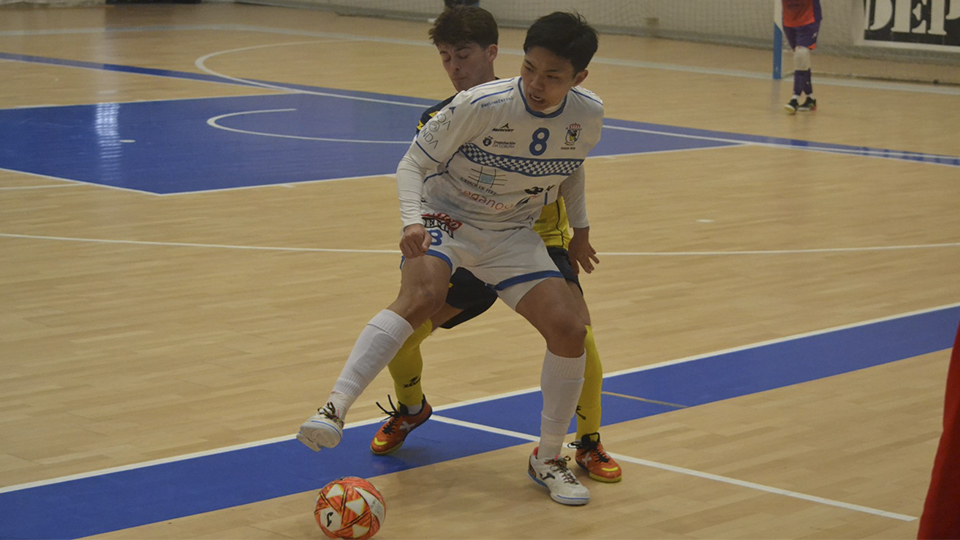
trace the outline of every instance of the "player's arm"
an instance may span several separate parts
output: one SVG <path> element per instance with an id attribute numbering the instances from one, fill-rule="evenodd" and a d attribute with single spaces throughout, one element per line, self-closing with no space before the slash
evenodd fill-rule
<path id="1" fill-rule="evenodd" d="M 477 126 L 483 124 L 470 114 L 469 103 L 459 98 L 465 94 L 461 92 L 454 97 L 451 103 L 433 115 L 419 131 L 417 136 L 400 162 L 397 171 L 397 182 L 403 231 L 400 244 L 401 251 L 406 258 L 421 257 L 429 248 L 432 238 L 427 232 L 422 223 L 422 203 L 424 182 L 437 168 L 438 164 L 447 162 L 462 144 L 476 136 Z"/>
<path id="2" fill-rule="evenodd" d="M 403 230 L 399 246 L 404 257 L 409 258 L 415 258 L 424 255 L 430 246 L 431 238 L 422 224 L 421 209 L 423 179 L 429 173 L 422 163 L 412 156 L 415 147 L 411 147 L 401 160 L 397 170 L 397 186 Z"/>
<path id="3" fill-rule="evenodd" d="M 568 248 L 568 257 L 575 273 L 579 273 L 581 265 L 588 274 L 594 270 L 594 264 L 599 262 L 596 253 L 589 240 L 589 223 L 586 209 L 584 165 L 580 165 L 560 186 L 560 196 L 563 197 L 570 225 L 574 232 Z"/>

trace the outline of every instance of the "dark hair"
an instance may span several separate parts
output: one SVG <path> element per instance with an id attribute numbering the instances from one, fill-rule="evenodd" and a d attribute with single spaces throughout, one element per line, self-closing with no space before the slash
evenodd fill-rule
<path id="1" fill-rule="evenodd" d="M 585 70 L 598 48 L 599 39 L 596 30 L 592 28 L 580 14 L 576 13 L 558 11 L 540 18 L 528 29 L 523 47 L 525 52 L 534 47 L 543 47 L 560 57 L 570 61 L 573 66 L 575 74 Z"/>
<path id="2" fill-rule="evenodd" d="M 457 5 L 446 9 L 439 15 L 428 33 L 434 45 L 458 45 L 472 43 L 476 43 L 485 48 L 494 44 L 498 44 L 498 28 L 495 18 L 487 11 L 478 7 Z"/>

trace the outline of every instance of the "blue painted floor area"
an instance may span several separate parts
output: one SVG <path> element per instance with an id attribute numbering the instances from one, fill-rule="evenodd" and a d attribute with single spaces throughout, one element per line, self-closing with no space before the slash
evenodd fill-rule
<path id="1" fill-rule="evenodd" d="M 226 84 L 289 89 L 293 93 L 254 96 L 29 108 L 0 110 L 0 168 L 156 194 L 169 194 L 375 175 L 392 174 L 413 136 L 421 111 L 433 103 L 422 99 L 256 81 L 234 81 L 203 74 L 0 53 L 0 59 Z M 607 119 L 601 142 L 591 155 L 601 156 L 687 150 L 753 144 L 960 166 L 960 156 L 943 156 L 773 138 Z"/>
<path id="2" fill-rule="evenodd" d="M 433 421 L 415 431 L 395 456 L 373 456 L 368 445 L 379 425 L 349 427 L 340 446 L 314 453 L 293 439 L 250 448 L 0 494 L 0 539 L 77 538 L 216 510 L 317 489 L 336 477 L 347 475 L 373 477 L 527 443 L 525 439 Z M 604 395 L 604 425 L 670 412 L 677 407 L 642 400 L 651 399 L 684 406 L 694 406 L 778 388 L 951 348 L 960 316 L 960 305 L 904 317 L 613 376 L 605 379 L 604 390 L 629 397 Z M 530 393 L 445 409 L 437 415 L 534 436 L 539 432 L 540 393 Z"/>
<path id="3" fill-rule="evenodd" d="M 438 422 L 429 422 L 416 432 L 422 437 L 408 440 L 402 455 L 397 457 L 376 457 L 369 450 L 369 444 L 379 425 L 370 425 L 349 429 L 341 446 L 315 453 L 294 440 L 71 481 L 0 495 L 0 539 L 24 539 L 77 538 L 261 501 L 319 488 L 335 478 L 349 474 L 372 477 L 515 445 L 517 440 L 507 436 L 487 434 L 478 437 L 474 430 Z"/>

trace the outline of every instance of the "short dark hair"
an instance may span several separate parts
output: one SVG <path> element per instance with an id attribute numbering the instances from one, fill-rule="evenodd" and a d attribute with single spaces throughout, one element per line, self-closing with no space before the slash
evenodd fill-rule
<path id="1" fill-rule="evenodd" d="M 586 69 L 598 48 L 599 41 L 598 34 L 586 21 L 580 14 L 573 12 L 562 12 L 558 11 L 540 18 L 528 29 L 523 47 L 525 52 L 534 47 L 542 47 L 562 58 L 570 60 L 576 74 Z"/>
<path id="2" fill-rule="evenodd" d="M 485 48 L 491 45 L 498 44 L 498 27 L 495 19 L 491 13 L 479 7 L 457 5 L 446 9 L 439 15 L 428 33 L 434 45 L 459 45 L 471 43 L 476 43 Z"/>

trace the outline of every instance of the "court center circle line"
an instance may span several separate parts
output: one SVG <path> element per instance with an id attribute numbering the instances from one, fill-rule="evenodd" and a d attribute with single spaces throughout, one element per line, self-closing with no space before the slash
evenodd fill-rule
<path id="1" fill-rule="evenodd" d="M 232 128 L 221 125 L 217 123 L 219 120 L 231 117 L 254 114 L 286 112 L 296 111 L 296 109 L 270 109 L 264 110 L 245 111 L 225 114 L 214 117 L 208 119 L 206 123 L 214 128 L 244 134 L 269 137 L 327 142 L 367 144 L 396 144 L 409 146 L 412 141 L 391 141 L 330 138 L 289 135 L 244 130 L 237 128 Z"/>

